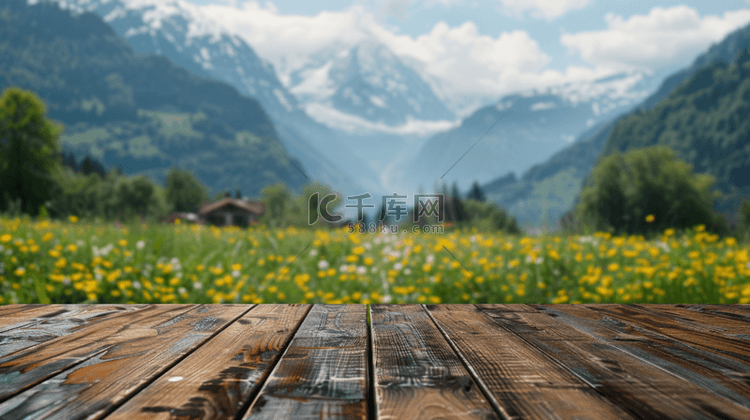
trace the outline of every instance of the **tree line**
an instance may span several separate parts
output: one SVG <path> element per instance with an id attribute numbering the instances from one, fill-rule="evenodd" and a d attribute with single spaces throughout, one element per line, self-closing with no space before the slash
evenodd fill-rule
<path id="1" fill-rule="evenodd" d="M 208 200 L 208 189 L 190 171 L 174 168 L 167 172 L 165 186 L 158 185 L 144 175 L 126 176 L 119 167 L 108 169 L 95 158 L 87 155 L 80 162 L 73 153 L 60 151 L 60 136 L 63 130 L 62 125 L 47 119 L 45 105 L 34 93 L 11 87 L 0 98 L 0 158 L 0 213 L 39 215 L 54 217 L 75 215 L 79 217 L 128 220 L 135 219 L 154 221 L 161 220 L 171 212 L 197 212 L 200 204 Z M 464 201 L 455 183 L 451 191 L 444 185 L 440 192 L 446 197 L 445 221 L 460 227 L 475 227 L 484 230 L 505 230 L 516 233 L 520 231 L 513 218 L 495 204 L 486 202 L 480 187 L 476 182 Z M 308 224 L 310 208 L 309 197 L 316 192 L 322 197 L 335 192 L 326 186 L 314 183 L 302 187 L 301 194 L 296 194 L 281 183 L 265 187 L 260 194 L 267 210 L 259 222 L 271 226 L 303 226 Z M 340 194 L 328 208 L 337 209 L 342 204 Z M 229 192 L 219 192 L 213 199 L 229 196 Z M 237 189 L 235 196 L 239 199 L 241 192 Z M 368 221 L 348 220 L 355 223 Z"/>
<path id="2" fill-rule="evenodd" d="M 165 186 L 158 185 L 144 175 L 125 176 L 119 168 L 108 169 L 94 158 L 86 156 L 79 163 L 73 154 L 60 152 L 61 125 L 46 118 L 46 107 L 32 92 L 9 87 L 0 98 L 0 213 L 46 215 L 57 218 L 72 215 L 91 218 L 161 220 L 170 212 L 196 212 L 200 204 L 208 200 L 208 189 L 188 171 L 174 168 L 167 173 Z M 744 199 L 737 214 L 730 218 L 714 212 L 713 205 L 720 195 L 712 189 L 716 179 L 710 175 L 694 173 L 692 166 L 678 159 L 674 151 L 665 146 L 654 146 L 613 154 L 600 160 L 585 184 L 576 206 L 561 221 L 562 227 L 569 232 L 610 231 L 615 233 L 653 235 L 669 228 L 686 229 L 702 224 L 709 230 L 722 234 L 750 237 L 750 201 Z M 497 204 L 487 201 L 479 184 L 475 182 L 467 194 L 461 194 L 455 183 L 450 190 L 446 185 L 435 189 L 445 197 L 444 222 L 459 228 L 520 233 L 516 220 Z M 259 222 L 271 226 L 303 226 L 308 224 L 309 198 L 316 191 L 321 197 L 333 192 L 328 187 L 318 184 L 305 185 L 299 196 L 280 183 L 264 188 L 260 194 L 267 210 Z M 343 202 L 340 195 L 328 208 L 335 209 Z M 381 208 L 379 221 L 386 221 L 385 210 Z M 420 223 L 438 222 L 428 218 Z M 217 199 L 229 192 L 216 194 Z"/>

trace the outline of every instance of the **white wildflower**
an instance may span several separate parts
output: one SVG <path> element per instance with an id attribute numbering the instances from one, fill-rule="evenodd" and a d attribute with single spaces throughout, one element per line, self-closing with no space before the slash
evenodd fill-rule
<path id="1" fill-rule="evenodd" d="M 328 269 L 330 265 L 329 265 L 328 261 L 324 260 L 320 260 L 318 263 L 318 269 L 322 271 Z"/>

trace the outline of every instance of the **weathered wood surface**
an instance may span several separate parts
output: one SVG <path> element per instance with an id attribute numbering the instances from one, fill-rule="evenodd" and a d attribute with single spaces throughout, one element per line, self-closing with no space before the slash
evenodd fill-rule
<path id="1" fill-rule="evenodd" d="M 523 313 L 495 310 L 490 304 L 482 307 L 498 324 L 511 331 L 545 353 L 554 355 L 557 362 L 578 376 L 614 404 L 641 418 L 688 418 L 695 414 L 705 418 L 713 418 L 721 412 L 720 418 L 750 418 L 750 410 L 711 394 L 707 388 L 717 391 L 720 387 L 718 382 L 706 379 L 703 387 L 690 381 L 701 378 L 701 372 L 688 370 L 678 355 L 663 351 L 657 355 L 648 348 L 656 343 L 644 343 L 636 340 L 636 345 L 622 344 L 619 337 L 594 322 L 588 323 L 562 316 L 561 313 L 582 312 L 591 311 L 585 307 L 574 305 L 562 305 L 547 309 L 554 312 Z M 740 394 L 727 390 L 729 394 L 738 399 L 748 401 Z"/>
<path id="2" fill-rule="evenodd" d="M 124 316 L 116 316 L 37 347 L 46 347 L 34 353 L 21 352 L 18 356 L 0 360 L 0 370 L 5 376 L 19 374 L 18 382 L 21 386 L 16 389 L 3 390 L 3 398 L 18 392 L 23 391 L 0 404 L 0 418 L 40 418 L 65 420 L 101 418 L 181 358 L 223 327 L 248 310 L 248 306 L 190 305 L 171 305 L 155 309 L 163 311 L 136 323 L 122 323 Z M 77 356 L 83 362 L 74 366 L 68 362 Z M 119 325 L 102 326 L 108 321 L 120 321 Z M 80 354 L 81 347 L 88 347 L 86 357 Z M 132 315 L 143 314 L 151 311 L 134 311 Z M 27 389 L 29 384 L 40 382 L 37 386 Z"/>
<path id="3" fill-rule="evenodd" d="M 367 415 L 367 363 L 368 337 L 365 305 L 315 305 L 295 335 L 285 353 L 243 419 L 267 419 L 272 420 L 281 418 L 308 419 L 365 419 Z"/>
<path id="4" fill-rule="evenodd" d="M 583 380 L 558 364 L 553 358 L 534 347 L 517 335 L 493 322 L 492 318 L 477 308 L 469 305 L 427 305 L 428 309 L 436 322 L 471 368 L 491 399 L 505 418 L 546 419 L 550 418 L 609 419 L 634 418 L 629 414 L 609 401 Z"/>
<path id="5" fill-rule="evenodd" d="M 439 330 L 422 307 L 413 305 L 374 305 L 371 310 L 373 361 L 377 419 L 396 419 L 443 418 L 480 419 L 499 418 L 472 378 Z"/>
<path id="6" fill-rule="evenodd" d="M 0 328 L 0 357 L 51 340 L 79 329 L 85 325 L 95 323 L 115 313 L 135 311 L 146 305 L 47 305 L 42 307 L 33 308 L 10 315 L 0 316 L 0 325 L 6 324 L 5 328 Z"/>
<path id="7" fill-rule="evenodd" d="M 594 419 L 661 418 L 750 419 L 750 305 L 372 305 L 368 327 L 366 305 L 0 305 L 0 419 L 134 419 L 165 420 L 321 418 L 386 419 L 411 418 Z"/>
<path id="8" fill-rule="evenodd" d="M 312 305 L 260 305 L 251 310 L 211 340 L 164 374 L 107 418 L 124 420 L 186 418 L 202 420 L 236 418 L 248 401 L 252 400 Z"/>

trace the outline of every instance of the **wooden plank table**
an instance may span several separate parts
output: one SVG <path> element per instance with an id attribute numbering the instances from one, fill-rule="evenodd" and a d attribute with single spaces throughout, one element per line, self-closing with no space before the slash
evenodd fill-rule
<path id="1" fill-rule="evenodd" d="M 0 419 L 297 419 L 437 419 L 750 419 L 750 305 L 371 305 L 339 305 L 271 304 L 259 305 L 0 305 Z"/>

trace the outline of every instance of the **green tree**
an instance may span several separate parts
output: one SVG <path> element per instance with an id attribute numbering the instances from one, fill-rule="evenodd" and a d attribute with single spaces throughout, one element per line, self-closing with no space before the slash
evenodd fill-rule
<path id="1" fill-rule="evenodd" d="M 121 184 L 119 193 L 122 204 L 128 206 L 130 215 L 135 215 L 146 216 L 151 208 L 155 206 L 155 185 L 150 179 L 143 175 L 130 178 L 125 182 Z"/>
<path id="2" fill-rule="evenodd" d="M 506 212 L 506 210 L 492 202 L 483 202 L 475 200 L 468 200 L 462 203 L 469 217 L 469 224 L 472 228 L 476 228 L 481 231 L 501 231 L 512 234 L 520 234 L 521 232 L 516 220 Z"/>
<path id="3" fill-rule="evenodd" d="M 675 152 L 666 146 L 653 146 L 645 148 L 630 150 L 624 154 L 617 152 L 601 160 L 594 169 L 590 181 L 581 194 L 576 218 L 596 230 L 612 230 L 619 233 L 640 234 L 659 232 L 667 228 L 689 228 L 696 225 L 704 224 L 710 229 L 720 222 L 713 210 L 713 204 L 719 194 L 710 190 L 715 180 L 711 175 L 693 173 L 691 165 L 676 158 Z"/>
<path id="4" fill-rule="evenodd" d="M 6 210 L 7 200 L 19 202 L 23 212 L 36 215 L 40 206 L 55 196 L 60 187 L 53 176 L 60 164 L 59 159 L 60 154 L 59 137 L 63 130 L 62 126 L 47 119 L 45 106 L 39 98 L 30 92 L 15 88 L 6 89 L 0 98 L 0 181 L 0 195 L 8 198 L 0 202 L 0 209 Z"/>
<path id="5" fill-rule="evenodd" d="M 96 174 L 85 175 L 77 173 L 68 167 L 60 171 L 58 178 L 62 187 L 62 193 L 53 198 L 52 203 L 52 209 L 59 215 L 71 215 L 92 217 L 101 215 L 98 210 L 100 199 L 100 184 L 104 182 L 101 177 Z"/>
<path id="6" fill-rule="evenodd" d="M 194 176 L 190 171 L 174 168 L 168 173 L 166 183 L 166 192 L 168 204 L 172 207 L 173 211 L 182 212 L 196 212 L 202 202 L 207 201 L 208 197 L 207 192 L 207 188 L 198 180 Z"/>
<path id="7" fill-rule="evenodd" d="M 262 221 L 267 224 L 276 226 L 283 225 L 287 210 L 290 204 L 291 196 L 284 183 L 277 183 L 264 188 L 261 192 L 261 200 L 264 204 L 266 209 Z"/>
<path id="8" fill-rule="evenodd" d="M 106 175 L 106 170 L 103 165 L 95 159 L 88 155 L 86 155 L 82 161 L 80 167 L 81 171 L 84 175 L 95 174 L 99 175 L 103 179 Z"/>
<path id="9" fill-rule="evenodd" d="M 474 181 L 467 195 L 467 199 L 472 200 L 483 202 L 486 200 L 485 195 L 482 189 L 477 181 Z"/>
<path id="10" fill-rule="evenodd" d="M 740 234 L 743 236 L 743 239 L 748 240 L 750 237 L 750 200 L 744 199 L 739 208 L 738 226 Z"/>
<path id="11" fill-rule="evenodd" d="M 446 219 L 459 223 L 459 224 L 469 219 L 464 207 L 463 202 L 460 197 L 461 197 L 460 191 L 456 182 L 454 182 L 451 189 L 450 198 L 446 200 L 446 209 L 448 212 Z"/>

